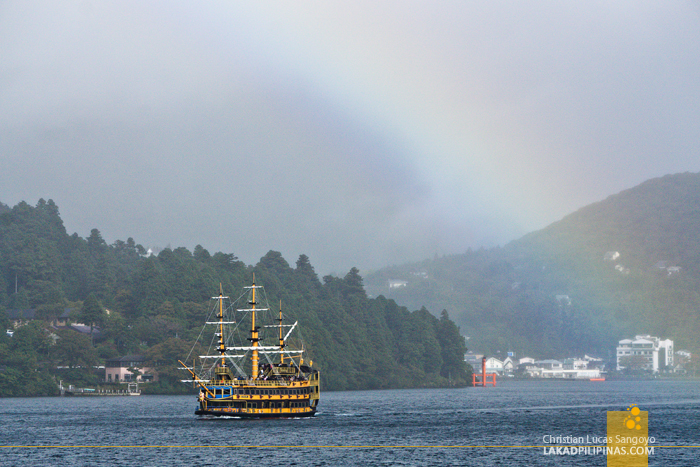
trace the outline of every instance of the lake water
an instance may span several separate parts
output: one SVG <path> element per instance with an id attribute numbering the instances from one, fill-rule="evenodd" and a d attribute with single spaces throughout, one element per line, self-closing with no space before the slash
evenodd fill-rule
<path id="1" fill-rule="evenodd" d="M 194 415 L 196 396 L 167 396 L 0 399 L 0 465 L 56 465 L 79 466 L 106 465 L 177 465 L 202 466 L 271 465 L 323 466 L 354 465 L 372 466 L 537 465 L 606 465 L 605 455 L 565 456 L 543 455 L 544 436 L 606 437 L 606 411 L 622 411 L 632 403 L 649 412 L 649 435 L 655 437 L 655 453 L 648 458 L 651 466 L 700 466 L 700 447 L 670 448 L 661 446 L 700 446 L 700 383 L 689 381 L 564 382 L 550 381 L 506 381 L 493 388 L 323 392 L 317 416 L 310 419 L 261 420 L 203 419 Z"/>

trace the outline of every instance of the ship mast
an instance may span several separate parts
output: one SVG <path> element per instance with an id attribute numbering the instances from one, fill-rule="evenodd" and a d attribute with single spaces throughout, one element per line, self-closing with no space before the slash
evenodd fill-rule
<path id="1" fill-rule="evenodd" d="M 282 324 L 283 320 L 282 313 L 282 308 L 281 301 L 280 299 L 279 318 L 278 320 L 279 324 L 279 335 L 280 357 L 280 364 L 284 364 L 284 352 L 283 354 L 284 346 L 284 341 L 282 333 Z"/>
<path id="2" fill-rule="evenodd" d="M 223 296 L 222 286 L 220 282 L 220 295 L 217 297 L 212 297 L 219 300 L 219 307 L 218 320 L 219 330 L 218 334 L 219 340 L 218 350 L 221 356 L 221 366 L 222 368 L 226 367 L 226 363 L 225 356 L 226 348 L 224 340 L 223 323 L 223 302 L 224 298 L 229 298 Z"/>
<path id="3" fill-rule="evenodd" d="M 251 336 L 250 340 L 253 348 L 252 353 L 252 360 L 251 379 L 258 379 L 258 344 L 259 340 L 258 333 L 258 327 L 256 327 L 256 293 L 255 276 L 253 273 L 252 296 L 252 300 L 248 303 L 252 305 L 251 312 L 252 319 L 251 332 Z"/>

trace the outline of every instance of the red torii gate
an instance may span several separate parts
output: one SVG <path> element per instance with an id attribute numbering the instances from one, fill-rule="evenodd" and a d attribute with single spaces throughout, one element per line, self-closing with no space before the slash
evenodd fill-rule
<path id="1" fill-rule="evenodd" d="M 489 385 L 495 388 L 496 382 L 496 373 L 486 373 L 486 357 L 482 357 L 482 371 L 480 375 L 478 375 L 475 373 L 472 374 L 472 382 L 474 387 L 480 386 L 485 387 Z M 480 380 L 476 379 L 480 376 Z"/>

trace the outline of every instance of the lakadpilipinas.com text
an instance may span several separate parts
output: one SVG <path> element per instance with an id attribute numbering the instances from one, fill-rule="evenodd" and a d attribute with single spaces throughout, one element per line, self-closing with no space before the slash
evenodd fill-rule
<path id="1" fill-rule="evenodd" d="M 629 455 L 633 456 L 640 455 L 654 455 L 654 447 L 653 445 L 656 441 L 654 437 L 635 436 L 623 436 L 617 435 L 613 437 L 599 436 L 559 436 L 545 435 L 542 439 L 544 444 L 543 449 L 543 455 Z"/>

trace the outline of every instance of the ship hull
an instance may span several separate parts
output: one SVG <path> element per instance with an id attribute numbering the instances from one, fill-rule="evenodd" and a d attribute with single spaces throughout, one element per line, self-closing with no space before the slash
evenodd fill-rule
<path id="1" fill-rule="evenodd" d="M 241 412 L 235 409 L 226 410 L 226 409 L 217 410 L 205 409 L 197 409 L 194 415 L 203 416 L 215 416 L 220 417 L 220 416 L 250 419 L 259 419 L 264 418 L 268 419 L 277 418 L 300 418 L 313 417 L 317 410 L 310 410 L 312 411 L 293 413 L 289 412 L 275 413 L 255 413 Z"/>

